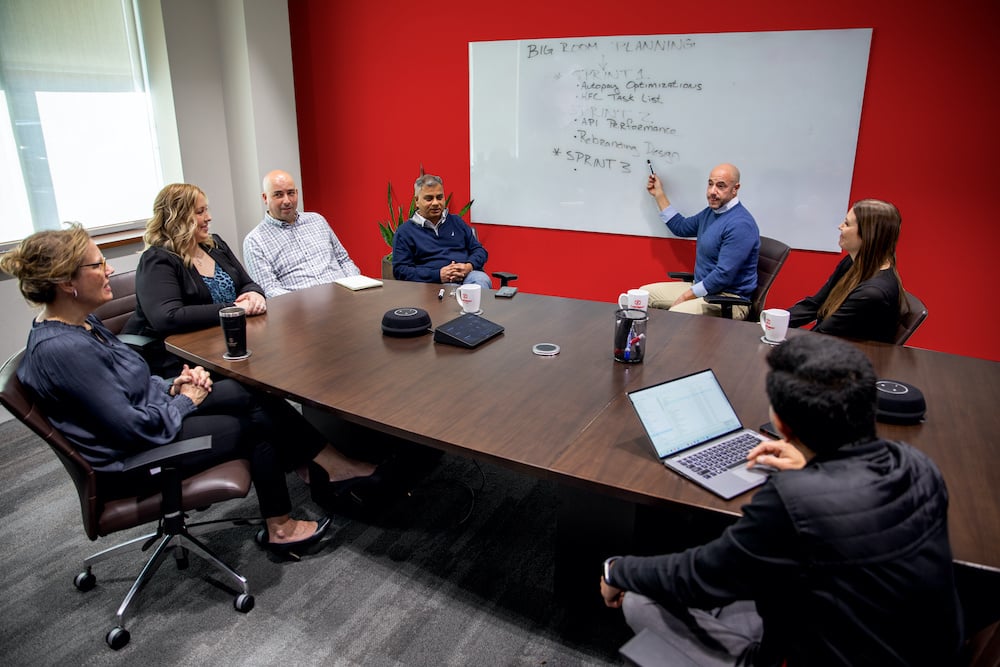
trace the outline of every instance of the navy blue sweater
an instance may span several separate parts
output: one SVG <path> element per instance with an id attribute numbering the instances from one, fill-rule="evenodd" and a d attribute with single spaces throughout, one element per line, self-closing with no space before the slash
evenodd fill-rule
<path id="1" fill-rule="evenodd" d="M 694 282 L 703 284 L 707 294 L 726 292 L 750 298 L 757 286 L 757 263 L 759 251 L 759 230 L 753 217 L 740 202 L 720 215 L 708 206 L 693 217 L 683 217 L 672 206 L 660 212 L 660 217 L 674 234 L 681 237 L 697 237 Z"/>
<path id="2" fill-rule="evenodd" d="M 440 269 L 452 262 L 472 264 L 474 270 L 482 271 L 489 254 L 478 241 L 469 225 L 459 216 L 450 213 L 438 226 L 437 231 L 428 226 L 421 226 L 409 219 L 397 229 L 393 244 L 393 277 L 400 280 L 431 283 L 440 283 Z"/>

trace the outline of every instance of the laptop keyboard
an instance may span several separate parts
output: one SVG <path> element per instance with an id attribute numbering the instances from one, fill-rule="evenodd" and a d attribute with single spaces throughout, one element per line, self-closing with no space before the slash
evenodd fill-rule
<path id="1" fill-rule="evenodd" d="M 680 463 L 705 479 L 709 479 L 718 475 L 733 467 L 737 463 L 746 460 L 747 453 L 762 440 L 751 433 L 744 433 L 733 438 L 718 443 L 689 456 L 679 459 Z"/>

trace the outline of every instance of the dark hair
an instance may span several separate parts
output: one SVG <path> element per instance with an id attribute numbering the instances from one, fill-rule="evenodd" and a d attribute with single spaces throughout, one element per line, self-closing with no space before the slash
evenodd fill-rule
<path id="1" fill-rule="evenodd" d="M 772 409 L 801 442 L 817 453 L 832 451 L 846 444 L 875 438 L 876 376 L 868 357 L 850 343 L 828 336 L 809 335 L 794 337 L 772 350 L 767 359 L 770 369 L 765 383 Z"/>
<path id="2" fill-rule="evenodd" d="M 78 223 L 67 223 L 69 228 L 62 230 L 49 230 L 37 232 L 27 237 L 18 245 L 0 258 L 0 269 L 17 278 L 21 293 L 28 302 L 37 305 L 49 304 L 55 300 L 57 285 L 73 278 L 90 246 L 91 240 L 86 230 Z"/>

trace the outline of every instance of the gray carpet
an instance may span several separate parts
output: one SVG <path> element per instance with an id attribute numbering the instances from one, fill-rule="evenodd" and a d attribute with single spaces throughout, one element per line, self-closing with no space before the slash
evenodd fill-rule
<path id="1" fill-rule="evenodd" d="M 204 541 L 248 579 L 257 604 L 247 615 L 233 610 L 233 594 L 201 559 L 192 556 L 190 568 L 180 572 L 168 557 L 125 621 L 133 639 L 121 652 L 108 648 L 103 637 L 114 624 L 114 612 L 141 566 L 136 552 L 96 565 L 97 587 L 83 594 L 72 585 L 84 557 L 127 536 L 123 533 L 91 543 L 83 533 L 75 487 L 50 449 L 19 422 L 0 424 L 0 555 L 3 565 L 0 575 L 0 665 L 94 665 L 117 664 L 191 665 L 620 665 L 617 649 L 630 635 L 619 614 L 601 607 L 595 578 L 580 585 L 594 587 L 593 597 L 583 604 L 562 603 L 553 596 L 553 540 L 557 495 L 554 485 L 483 464 L 482 474 L 472 461 L 446 455 L 414 493 L 375 517 L 335 516 L 335 528 L 315 551 L 299 562 L 282 560 L 253 544 L 253 526 L 230 527 L 207 534 Z M 191 518 L 254 517 L 257 509 L 253 491 L 247 499 L 218 505 Z M 288 476 L 294 503 L 305 512 L 322 513 L 298 477 Z M 459 523 L 469 509 L 469 494 L 462 482 L 480 489 L 468 520 Z"/>

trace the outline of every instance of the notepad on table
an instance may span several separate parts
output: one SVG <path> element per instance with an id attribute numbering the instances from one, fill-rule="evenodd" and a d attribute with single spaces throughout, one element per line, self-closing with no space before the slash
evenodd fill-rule
<path id="1" fill-rule="evenodd" d="M 333 282 L 355 291 L 375 287 L 379 287 L 383 285 L 382 281 L 362 275 L 356 275 L 337 279 Z"/>

